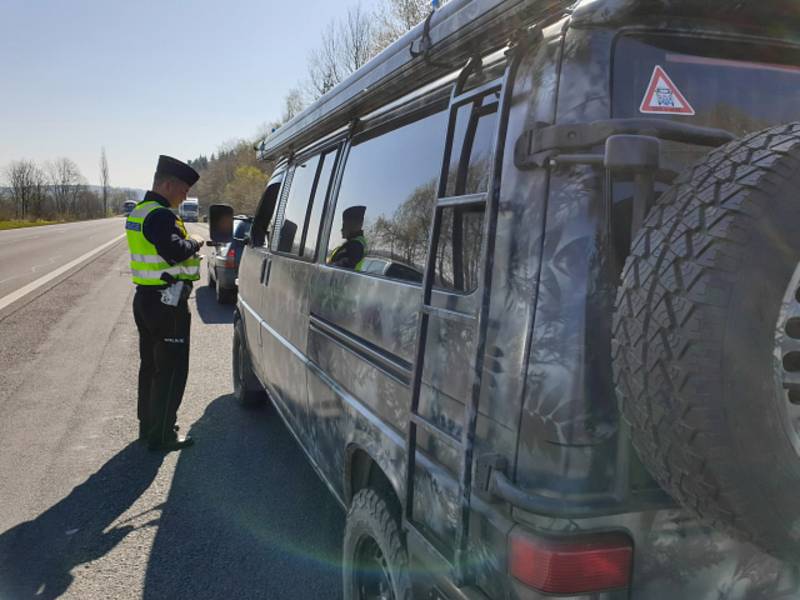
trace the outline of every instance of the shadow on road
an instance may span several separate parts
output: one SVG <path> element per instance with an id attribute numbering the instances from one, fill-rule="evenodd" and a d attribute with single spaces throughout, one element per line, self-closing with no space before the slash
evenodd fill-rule
<path id="1" fill-rule="evenodd" d="M 255 409 L 241 409 L 232 396 L 221 396 L 212 402 L 191 431 L 198 444 L 181 453 L 167 502 L 162 514 L 147 570 L 143 597 L 147 600 L 187 598 L 334 599 L 341 597 L 340 552 L 345 514 L 308 463 L 303 453 L 272 407 L 268 405 Z"/>
<path id="2" fill-rule="evenodd" d="M 222 305 L 217 302 L 214 289 L 206 285 L 203 285 L 195 288 L 195 299 L 198 313 L 202 321 L 206 324 L 233 324 L 234 305 Z"/>
<path id="3" fill-rule="evenodd" d="M 163 455 L 150 453 L 142 446 L 132 443 L 112 458 L 85 482 L 74 488 L 69 495 L 33 520 L 22 523 L 0 535 L 0 598 L 17 599 L 37 598 L 46 599 L 57 598 L 68 589 L 74 578 L 69 571 L 81 564 L 98 559 L 108 553 L 134 528 L 128 525 L 103 531 L 130 507 L 151 484 L 163 460 Z"/>

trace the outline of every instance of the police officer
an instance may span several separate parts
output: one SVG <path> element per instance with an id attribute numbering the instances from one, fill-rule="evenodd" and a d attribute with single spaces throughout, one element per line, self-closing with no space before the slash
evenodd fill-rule
<path id="1" fill-rule="evenodd" d="M 188 234 L 183 222 L 170 208 L 177 209 L 186 198 L 189 189 L 200 177 L 189 165 L 163 154 L 159 159 L 152 188 L 126 219 L 126 232 L 131 258 L 130 266 L 136 290 L 133 302 L 133 312 L 139 335 L 140 364 L 138 386 L 139 440 L 147 443 L 151 450 L 176 450 L 192 445 L 193 441 L 189 436 L 178 436 L 176 424 L 177 411 L 182 399 L 188 374 L 190 319 L 188 296 L 193 282 L 200 278 L 200 257 L 196 254 L 204 242 L 199 236 Z"/>
<path id="2" fill-rule="evenodd" d="M 353 206 L 344 210 L 342 214 L 342 225 L 341 234 L 345 241 L 331 252 L 327 259 L 326 263 L 351 269 L 360 270 L 361 262 L 367 252 L 367 241 L 364 235 L 363 226 L 366 206 Z"/>

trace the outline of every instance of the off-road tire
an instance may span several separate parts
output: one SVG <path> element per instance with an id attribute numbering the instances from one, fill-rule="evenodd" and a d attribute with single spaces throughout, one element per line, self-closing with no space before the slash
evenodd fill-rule
<path id="1" fill-rule="evenodd" d="M 257 378 L 253 371 L 245 336 L 242 322 L 240 318 L 235 320 L 232 349 L 232 360 L 233 394 L 242 406 L 254 406 L 264 403 L 266 398 L 266 393 Z"/>
<path id="2" fill-rule="evenodd" d="M 368 537 L 376 542 L 388 564 L 392 586 L 392 590 L 395 600 L 412 600 L 412 587 L 409 571 L 409 563 L 407 551 L 401 535 L 399 520 L 382 494 L 375 489 L 366 488 L 359 491 L 354 497 L 347 514 L 343 546 L 343 600 L 357 600 L 356 580 L 357 568 L 355 556 L 360 543 Z"/>
<path id="3" fill-rule="evenodd" d="M 616 389 L 624 415 L 631 427 L 634 446 L 654 477 L 676 500 L 705 521 L 758 545 L 777 556 L 800 557 L 800 459 L 786 431 L 787 399 L 773 355 L 778 318 L 782 300 L 800 256 L 800 122 L 758 132 L 717 149 L 687 171 L 653 208 L 635 239 L 624 270 L 616 305 L 613 352 Z"/>

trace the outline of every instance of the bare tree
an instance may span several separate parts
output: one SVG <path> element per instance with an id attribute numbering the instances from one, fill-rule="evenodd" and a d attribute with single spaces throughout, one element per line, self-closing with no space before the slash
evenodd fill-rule
<path id="1" fill-rule="evenodd" d="M 100 172 L 102 191 L 103 217 L 108 215 L 109 178 L 109 171 L 105 148 L 101 147 Z"/>
<path id="2" fill-rule="evenodd" d="M 75 214 L 77 200 L 86 183 L 76 163 L 68 158 L 59 158 L 46 166 L 51 195 L 54 203 L 54 208 L 58 216 L 66 216 Z"/>
<path id="3" fill-rule="evenodd" d="M 322 33 L 320 46 L 309 55 L 309 76 L 305 91 L 312 101 L 323 95 L 374 56 L 376 46 L 375 41 L 376 30 L 373 24 L 373 17 L 358 4 L 348 9 L 343 19 L 330 22 Z"/>
<path id="4" fill-rule="evenodd" d="M 311 52 L 308 61 L 308 67 L 309 73 L 307 89 L 308 95 L 313 99 L 319 98 L 326 93 L 342 80 L 343 74 L 339 60 L 340 52 L 339 48 L 341 43 L 338 37 L 336 22 L 332 21 L 326 27 L 321 36 L 321 43 L 319 47 Z"/>
<path id="5" fill-rule="evenodd" d="M 345 19 L 340 25 L 340 34 L 342 42 L 340 46 L 340 60 L 347 75 L 355 71 L 366 63 L 374 56 L 375 48 L 374 36 L 375 32 L 371 15 L 363 10 L 360 4 L 348 9 Z"/>
<path id="6" fill-rule="evenodd" d="M 431 0 L 383 0 L 375 11 L 374 20 L 377 24 L 374 41 L 376 53 L 385 48 L 426 18 L 432 9 Z"/>
<path id="7" fill-rule="evenodd" d="M 296 87 L 290 90 L 284 99 L 284 109 L 281 121 L 284 123 L 289 121 L 296 115 L 300 113 L 305 107 L 302 91 Z"/>
<path id="8" fill-rule="evenodd" d="M 41 168 L 32 161 L 26 160 L 20 160 L 11 163 L 6 171 L 7 180 L 9 185 L 11 198 L 15 208 L 15 216 L 19 219 L 26 219 L 33 216 L 40 217 L 46 197 L 46 180 L 45 175 Z"/>

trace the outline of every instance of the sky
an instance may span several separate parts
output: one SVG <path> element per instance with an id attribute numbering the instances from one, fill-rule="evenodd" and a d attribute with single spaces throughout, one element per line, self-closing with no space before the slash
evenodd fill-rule
<path id="1" fill-rule="evenodd" d="M 284 94 L 305 77 L 307 60 L 325 26 L 356 0 L 149 0 L 0 0 L 0 186 L 5 168 L 12 160 L 31 159 L 40 164 L 65 156 L 75 161 L 90 184 L 98 184 L 101 147 L 106 149 L 112 186 L 148 189 L 159 153 L 185 160 L 210 154 L 227 141 L 253 137 L 263 124 L 281 116 Z M 361 0 L 361 8 L 372 9 L 379 0 Z"/>

